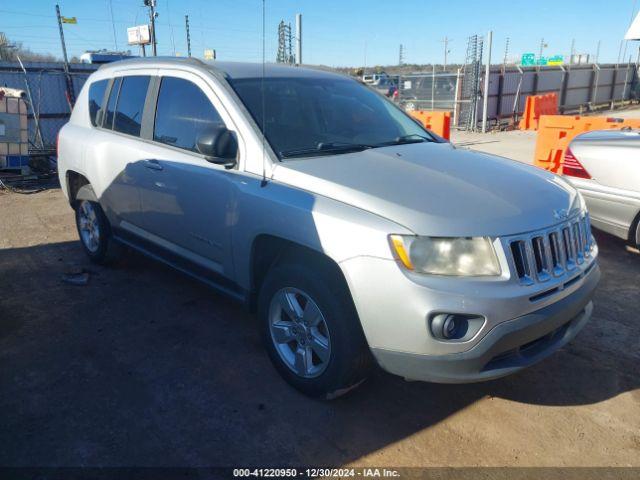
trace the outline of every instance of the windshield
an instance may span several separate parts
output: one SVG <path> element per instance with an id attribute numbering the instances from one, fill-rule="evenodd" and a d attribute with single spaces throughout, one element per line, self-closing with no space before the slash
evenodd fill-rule
<path id="1" fill-rule="evenodd" d="M 229 79 L 232 86 L 260 128 L 264 130 L 266 139 L 280 159 L 327 154 L 336 154 L 403 143 L 434 141 L 433 137 L 394 105 L 373 91 L 353 80 L 340 78 L 264 78 L 265 125 L 263 125 L 261 78 Z"/>

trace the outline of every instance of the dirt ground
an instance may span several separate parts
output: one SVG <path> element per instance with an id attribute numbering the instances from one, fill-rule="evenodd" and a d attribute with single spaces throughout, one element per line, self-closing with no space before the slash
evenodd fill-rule
<path id="1" fill-rule="evenodd" d="M 640 466 L 640 255 L 626 251 L 622 241 L 598 233 L 602 281 L 596 296 L 595 316 L 574 341 L 547 360 L 512 377 L 481 384 L 455 386 L 408 382 L 380 371 L 355 392 L 334 402 L 313 401 L 297 393 L 278 377 L 261 346 L 253 318 L 238 305 L 174 271 L 131 253 L 116 267 L 104 268 L 88 264 L 77 239 L 72 212 L 58 189 L 32 195 L 0 194 L 0 466 L 237 466 L 254 465 L 501 466 Z M 73 286 L 60 281 L 66 269 L 85 266 L 91 273 L 88 286 Z"/>

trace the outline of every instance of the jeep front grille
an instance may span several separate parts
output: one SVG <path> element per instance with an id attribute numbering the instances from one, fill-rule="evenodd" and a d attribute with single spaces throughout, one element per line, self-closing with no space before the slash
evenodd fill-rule
<path id="1" fill-rule="evenodd" d="M 591 256 L 593 246 L 591 236 L 591 229 L 588 214 L 568 221 L 553 228 L 531 233 L 508 240 L 516 275 L 522 284 L 532 284 L 536 282 L 544 282 L 553 277 L 557 277 L 574 270 Z"/>

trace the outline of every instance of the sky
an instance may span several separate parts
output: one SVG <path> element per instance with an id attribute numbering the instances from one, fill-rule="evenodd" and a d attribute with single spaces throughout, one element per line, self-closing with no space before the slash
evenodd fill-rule
<path id="1" fill-rule="evenodd" d="M 275 60 L 277 45 L 277 26 L 281 19 L 295 27 L 295 13 L 303 15 L 303 63 L 336 66 L 365 66 L 398 64 L 399 44 L 404 46 L 405 63 L 442 63 L 444 59 L 444 37 L 449 39 L 449 62 L 460 63 L 464 61 L 468 36 L 475 34 L 484 35 L 493 30 L 493 63 L 502 63 L 508 37 L 510 58 L 519 58 L 522 53 L 538 53 L 542 38 L 546 46 L 544 56 L 568 55 L 575 39 L 575 52 L 595 54 L 600 40 L 600 63 L 616 62 L 620 53 L 620 43 L 634 14 L 640 9 L 639 0 L 499 0 L 493 1 L 426 0 L 265 0 L 265 56 L 268 62 Z M 190 16 L 192 56 L 202 57 L 205 49 L 215 49 L 219 60 L 258 61 L 262 60 L 262 0 L 157 0 L 158 55 L 186 55 L 185 14 Z M 69 56 L 78 56 L 86 50 L 106 48 L 138 52 L 138 47 L 126 44 L 126 28 L 148 22 L 148 14 L 142 0 L 59 0 L 62 16 L 78 18 L 78 25 L 63 25 Z M 10 40 L 19 41 L 32 50 L 62 57 L 55 13 L 55 0 L 3 0 L 0 4 L 0 28 Z M 625 58 L 636 59 L 639 42 L 628 42 Z"/>

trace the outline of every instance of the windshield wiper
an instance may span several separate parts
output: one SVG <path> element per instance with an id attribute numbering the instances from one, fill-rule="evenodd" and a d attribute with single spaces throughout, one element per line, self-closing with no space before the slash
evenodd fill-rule
<path id="1" fill-rule="evenodd" d="M 432 138 L 418 134 L 409 134 L 407 135 L 400 136 L 393 140 L 376 144 L 375 147 L 379 147 L 386 146 L 407 144 L 416 143 L 431 142 L 435 141 Z"/>
<path id="2" fill-rule="evenodd" d="M 283 158 L 289 158 L 306 156 L 321 155 L 345 153 L 360 151 L 374 147 L 372 145 L 352 143 L 334 142 L 319 142 L 315 148 L 304 148 L 280 152 L 280 156 Z"/>

